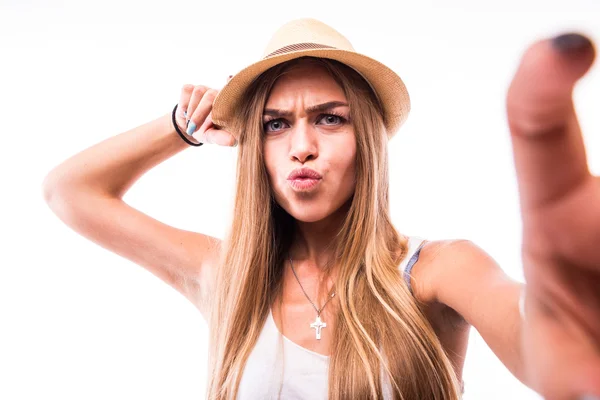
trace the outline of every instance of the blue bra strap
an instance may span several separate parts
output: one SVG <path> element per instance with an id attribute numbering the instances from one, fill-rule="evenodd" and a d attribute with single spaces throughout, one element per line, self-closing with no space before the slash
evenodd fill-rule
<path id="1" fill-rule="evenodd" d="M 410 280 L 411 276 L 411 272 L 414 265 L 418 260 L 420 252 L 423 246 L 427 241 L 425 239 L 419 246 L 407 264 L 405 269 L 404 276 L 407 283 L 408 287 L 412 294 L 412 289 Z"/>

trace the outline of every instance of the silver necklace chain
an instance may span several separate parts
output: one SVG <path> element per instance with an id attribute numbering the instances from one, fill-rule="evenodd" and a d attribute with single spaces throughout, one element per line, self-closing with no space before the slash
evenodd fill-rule
<path id="1" fill-rule="evenodd" d="M 319 310 L 311 300 L 304 289 L 295 271 L 292 260 L 290 255 L 289 259 L 292 270 L 304 294 L 316 311 L 317 312 L 317 316 L 320 316 L 321 311 L 325 308 L 326 304 L 335 296 L 335 291 L 331 294 L 329 298 L 325 303 Z"/>

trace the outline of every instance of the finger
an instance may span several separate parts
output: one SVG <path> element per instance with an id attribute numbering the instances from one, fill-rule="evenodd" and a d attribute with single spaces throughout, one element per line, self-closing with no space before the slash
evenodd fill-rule
<path id="1" fill-rule="evenodd" d="M 507 97 L 507 110 L 519 187 L 521 205 L 524 211 L 541 207 L 563 196 L 589 176 L 586 160 L 584 145 L 573 105 L 572 92 L 575 84 L 590 67 L 594 59 L 595 51 L 590 40 L 578 34 L 561 35 L 553 40 L 544 40 L 534 44 L 526 51 L 510 86 Z"/>
<path id="2" fill-rule="evenodd" d="M 197 107 L 193 111 L 191 117 L 188 112 L 189 123 L 186 134 L 192 134 L 196 131 L 198 127 L 202 125 L 212 109 L 212 105 L 216 96 L 217 91 L 213 89 L 207 89 L 200 100 Z"/>
<path id="3" fill-rule="evenodd" d="M 202 134 L 207 130 L 213 127 L 214 127 L 212 119 L 212 110 L 211 110 L 204 120 L 197 132 Z"/>
<path id="4" fill-rule="evenodd" d="M 208 88 L 202 85 L 198 85 L 193 88 L 192 94 L 189 100 L 188 106 L 186 110 L 187 112 L 187 120 L 189 121 L 194 112 L 198 106 Z"/>
<path id="5" fill-rule="evenodd" d="M 202 143 L 210 143 L 207 137 L 206 138 L 205 132 L 213 126 L 211 116 L 212 112 L 209 112 L 208 116 L 206 117 L 204 121 L 198 129 L 194 132 L 192 136 Z"/>
<path id="6" fill-rule="evenodd" d="M 187 119 L 186 118 L 186 113 L 188 109 L 190 100 L 195 85 L 189 84 L 185 84 L 182 88 L 178 105 L 177 116 L 183 120 Z"/>
<path id="7" fill-rule="evenodd" d="M 214 124 L 212 120 L 212 113 L 209 114 L 200 128 L 199 128 L 194 136 L 200 141 L 204 143 L 212 143 L 224 146 L 237 146 L 237 140 L 228 132 L 224 130 L 217 128 Z"/>
<path id="8" fill-rule="evenodd" d="M 238 142 L 232 134 L 227 131 L 220 129 L 211 128 L 207 130 L 204 134 L 208 142 L 216 144 L 223 146 L 228 146 L 233 147 L 237 146 Z"/>

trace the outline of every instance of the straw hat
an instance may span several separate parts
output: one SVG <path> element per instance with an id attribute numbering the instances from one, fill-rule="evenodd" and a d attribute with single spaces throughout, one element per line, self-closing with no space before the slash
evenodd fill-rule
<path id="1" fill-rule="evenodd" d="M 354 69 L 366 79 L 373 89 L 383 107 L 384 113 L 384 122 L 390 139 L 406 119 L 410 110 L 410 99 L 406 88 L 400 77 L 393 71 L 378 61 L 356 52 L 350 42 L 341 34 L 329 26 L 315 19 L 309 18 L 290 21 L 278 29 L 269 42 L 261 60 L 250 65 L 234 75 L 218 94 L 213 104 L 212 119 L 215 124 L 226 128 L 237 110 L 241 97 L 250 84 L 262 73 L 272 67 L 283 62 L 304 56 L 322 57 L 339 61 Z"/>

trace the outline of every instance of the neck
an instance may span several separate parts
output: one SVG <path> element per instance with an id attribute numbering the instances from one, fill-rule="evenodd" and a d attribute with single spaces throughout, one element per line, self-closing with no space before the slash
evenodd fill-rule
<path id="1" fill-rule="evenodd" d="M 294 261 L 294 266 L 299 265 L 303 269 L 317 273 L 325 271 L 333 258 L 334 243 L 346 216 L 351 202 L 348 202 L 327 217 L 319 221 L 307 223 L 307 222 L 296 221 L 296 231 L 293 243 L 290 249 L 290 256 Z"/>

